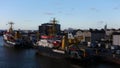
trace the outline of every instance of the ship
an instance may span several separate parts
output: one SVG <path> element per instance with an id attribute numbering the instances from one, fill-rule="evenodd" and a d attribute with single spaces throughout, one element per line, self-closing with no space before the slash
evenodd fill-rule
<path id="1" fill-rule="evenodd" d="M 90 59 L 90 55 L 86 52 L 88 51 L 85 51 L 85 49 L 80 48 L 78 44 L 78 43 L 75 38 L 72 37 L 74 36 L 70 36 L 68 39 L 68 35 L 70 35 L 72 34 L 64 33 L 65 34 L 61 36 L 57 35 L 56 36 L 55 23 L 56 22 L 55 17 L 52 21 L 53 25 L 51 30 L 49 31 L 51 31 L 49 35 L 40 35 L 40 39 L 37 41 L 35 47 L 36 45 L 37 50 L 36 54 L 41 55 L 48 56 L 54 58 L 66 58 L 64 59 L 68 58 L 70 59 L 81 60 L 79 61 L 83 60 L 87 60 Z M 91 56 L 93 57 L 92 54 Z"/>
<path id="2" fill-rule="evenodd" d="M 53 40 L 54 38 L 53 37 L 45 36 L 41 38 L 37 43 L 36 47 L 37 51 L 36 54 L 38 55 L 47 56 L 52 58 L 61 59 L 68 59 L 82 61 L 82 62 L 85 61 L 93 60 L 95 56 L 91 50 L 80 48 L 81 47 L 77 44 L 72 44 L 68 45 L 68 40 L 66 40 L 66 36 L 63 36 L 61 40 L 62 41 L 57 40 Z"/>
<path id="3" fill-rule="evenodd" d="M 65 51 L 60 49 L 61 43 L 62 42 L 58 40 L 54 40 L 54 37 L 48 36 L 41 36 L 41 39 L 38 41 L 36 47 L 37 45 L 36 49 L 37 47 L 37 52 L 40 56 L 41 55 L 57 58 L 64 58 L 66 56 Z"/>
<path id="4" fill-rule="evenodd" d="M 26 34 L 27 35 L 23 34 L 20 30 L 13 30 L 13 24 L 15 23 L 12 22 L 7 23 L 11 26 L 10 27 L 7 31 L 4 32 L 3 37 L 4 42 L 4 46 L 8 47 L 19 48 L 31 48 L 33 45 L 30 39 L 29 40 L 29 36 Z"/>

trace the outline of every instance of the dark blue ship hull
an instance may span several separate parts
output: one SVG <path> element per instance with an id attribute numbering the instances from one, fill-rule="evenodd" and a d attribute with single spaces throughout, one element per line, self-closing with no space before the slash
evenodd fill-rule
<path id="1" fill-rule="evenodd" d="M 47 47 L 39 46 L 35 47 L 37 48 L 37 54 L 40 55 L 47 56 L 53 58 L 67 58 L 67 53 L 66 55 L 64 51 L 51 48 Z"/>

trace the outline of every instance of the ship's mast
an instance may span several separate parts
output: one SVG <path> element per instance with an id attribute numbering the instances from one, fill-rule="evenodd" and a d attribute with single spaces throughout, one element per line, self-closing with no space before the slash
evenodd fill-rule
<path id="1" fill-rule="evenodd" d="M 12 27 L 14 23 L 12 22 L 7 23 L 10 25 L 9 32 L 12 33 L 13 32 L 13 28 Z"/>
<path id="2" fill-rule="evenodd" d="M 52 30 L 53 37 L 56 33 L 56 26 L 55 26 L 58 21 L 57 21 L 54 17 L 52 21 L 51 21 L 53 25 Z"/>

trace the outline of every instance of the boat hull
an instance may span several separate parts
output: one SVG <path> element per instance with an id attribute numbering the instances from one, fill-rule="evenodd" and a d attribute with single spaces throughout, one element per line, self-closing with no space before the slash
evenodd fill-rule
<path id="1" fill-rule="evenodd" d="M 54 58 L 54 59 L 66 59 L 66 60 L 77 61 L 82 63 L 82 62 L 85 62 L 85 63 L 89 61 L 93 60 L 94 57 L 91 58 L 90 57 L 80 58 L 80 59 L 77 59 L 77 58 L 72 58 L 70 56 L 69 53 L 66 52 L 63 52 L 63 51 L 61 52 L 61 50 L 58 50 L 57 52 L 56 49 L 48 48 L 48 47 L 42 47 L 42 46 L 39 46 L 37 47 L 37 52 L 36 53 L 37 55 L 40 55 L 40 56 L 46 56 L 51 58 Z M 60 54 L 59 51 L 60 51 Z M 56 51 L 56 52 L 55 51 Z"/>
<path id="2" fill-rule="evenodd" d="M 3 43 L 5 47 L 9 47 L 16 48 L 32 48 L 32 44 L 26 44 L 28 43 L 24 44 L 20 43 L 18 45 L 15 41 L 14 43 L 15 43 L 14 45 L 13 43 L 8 41 L 4 41 L 4 43 Z"/>
<path id="3" fill-rule="evenodd" d="M 53 49 L 48 47 L 38 46 L 37 47 L 37 54 L 40 55 L 47 56 L 53 58 L 67 58 L 67 56 L 64 51 L 60 50 Z"/>

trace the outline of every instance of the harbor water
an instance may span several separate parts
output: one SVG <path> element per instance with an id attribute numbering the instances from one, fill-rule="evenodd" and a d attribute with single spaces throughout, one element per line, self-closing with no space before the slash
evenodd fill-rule
<path id="1" fill-rule="evenodd" d="M 112 64 L 114 63 L 99 62 L 95 62 L 91 63 L 90 61 L 90 63 L 80 64 L 79 62 L 75 61 L 74 62 L 70 60 L 66 59 L 57 59 L 49 57 L 44 56 L 40 56 L 36 55 L 36 50 L 34 49 L 17 49 L 5 47 L 3 44 L 3 40 L 1 36 L 0 39 L 0 68 L 120 68 L 119 65 L 120 67 L 120 65 Z"/>

